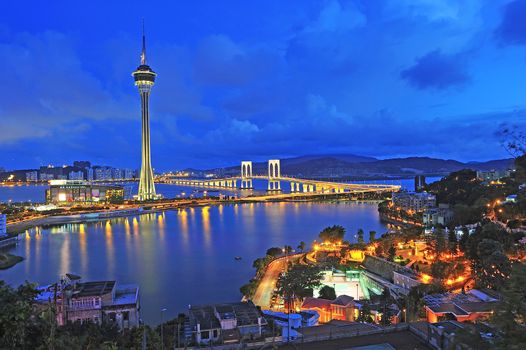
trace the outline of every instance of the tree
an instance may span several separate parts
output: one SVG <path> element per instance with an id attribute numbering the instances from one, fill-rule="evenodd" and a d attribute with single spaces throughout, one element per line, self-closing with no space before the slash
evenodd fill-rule
<path id="1" fill-rule="evenodd" d="M 0 348 L 5 349 L 20 349 L 36 347 L 39 341 L 43 342 L 39 329 L 43 326 L 40 317 L 33 317 L 33 305 L 37 292 L 34 285 L 26 283 L 14 289 L 8 285 L 3 281 L 0 281 Z"/>
<path id="2" fill-rule="evenodd" d="M 357 241 L 359 244 L 363 244 L 364 242 L 364 233 L 363 229 L 360 228 L 357 232 Z"/>
<path id="3" fill-rule="evenodd" d="M 448 234 L 448 249 L 454 256 L 457 252 L 457 247 L 458 243 L 457 236 L 454 230 L 450 230 Z"/>
<path id="4" fill-rule="evenodd" d="M 369 242 L 374 242 L 376 239 L 376 231 L 369 231 Z"/>
<path id="5" fill-rule="evenodd" d="M 277 247 L 272 247 L 266 250 L 266 256 L 271 257 L 276 257 L 282 254 L 283 252 L 283 248 Z"/>
<path id="6" fill-rule="evenodd" d="M 448 277 L 450 275 L 452 267 L 450 263 L 445 262 L 443 261 L 437 260 L 432 263 L 430 273 L 433 278 L 440 279 L 444 279 Z"/>
<path id="7" fill-rule="evenodd" d="M 301 241 L 297 247 L 302 253 L 305 250 L 306 244 L 304 241 Z"/>
<path id="8" fill-rule="evenodd" d="M 462 230 L 462 234 L 458 243 L 459 243 L 459 248 L 462 252 L 466 253 L 469 236 L 469 230 L 465 227 L 463 227 Z"/>
<path id="9" fill-rule="evenodd" d="M 380 302 L 382 309 L 382 316 L 380 322 L 382 325 L 386 326 L 391 324 L 391 321 L 389 313 L 389 306 L 391 303 L 391 294 L 389 288 L 385 287 L 384 287 L 383 291 L 380 297 Z"/>
<path id="10" fill-rule="evenodd" d="M 395 249 L 394 245 L 391 245 L 388 250 L 388 260 L 390 261 L 394 261 L 394 260 L 396 253 L 396 247 Z"/>
<path id="11" fill-rule="evenodd" d="M 319 237 L 322 241 L 328 241 L 332 243 L 340 242 L 344 240 L 343 239 L 345 235 L 345 228 L 339 225 L 334 225 L 328 227 L 324 229 L 320 232 Z"/>
<path id="12" fill-rule="evenodd" d="M 319 291 L 319 297 L 323 299 L 332 300 L 336 299 L 336 296 L 335 289 L 329 286 L 325 285 Z"/>
<path id="13" fill-rule="evenodd" d="M 435 256 L 439 257 L 446 251 L 447 247 L 446 241 L 445 237 L 444 232 L 441 228 L 437 228 L 430 234 L 426 236 L 426 242 L 427 246 L 433 253 Z"/>
<path id="14" fill-rule="evenodd" d="M 493 316 L 492 321 L 502 334 L 497 343 L 497 348 L 502 349 L 526 349 L 526 332 L 524 332 L 524 324 L 526 320 L 526 290 L 524 287 L 526 284 L 526 264 L 522 263 L 516 263 L 513 267 L 510 277 L 504 285 L 501 292 L 502 296 L 501 304 L 495 310 Z"/>
<path id="15" fill-rule="evenodd" d="M 359 322 L 369 323 L 373 323 L 373 319 L 371 313 L 371 309 L 368 303 L 366 302 L 364 303 L 363 303 L 359 311 L 359 314 L 357 320 Z"/>
<path id="16" fill-rule="evenodd" d="M 281 255 L 283 252 L 282 248 L 276 247 L 271 247 L 273 248 L 269 248 L 266 252 L 266 255 L 274 257 Z"/>
<path id="17" fill-rule="evenodd" d="M 511 264 L 508 258 L 504 252 L 500 243 L 494 240 L 488 239 L 484 239 L 477 245 L 477 259 L 472 260 L 472 269 L 475 275 L 475 278 L 478 285 L 486 288 L 499 289 L 508 278 L 511 272 Z"/>
<path id="18" fill-rule="evenodd" d="M 302 299 L 309 294 L 309 290 L 319 286 L 323 275 L 322 271 L 319 267 L 312 265 L 305 265 L 295 264 L 290 267 L 287 272 L 279 277 L 276 285 L 278 294 L 282 296 L 285 300 L 292 301 L 297 298 L 301 300 Z"/>

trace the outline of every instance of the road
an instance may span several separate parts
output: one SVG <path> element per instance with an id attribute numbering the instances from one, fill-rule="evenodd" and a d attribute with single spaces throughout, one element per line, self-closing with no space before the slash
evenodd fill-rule
<path id="1" fill-rule="evenodd" d="M 264 275 L 261 280 L 252 299 L 255 305 L 259 306 L 263 309 L 270 309 L 271 299 L 274 290 L 280 273 L 285 271 L 287 265 L 287 261 L 296 262 L 302 254 L 297 254 L 286 257 L 282 257 L 275 260 L 270 263 L 267 268 Z"/>

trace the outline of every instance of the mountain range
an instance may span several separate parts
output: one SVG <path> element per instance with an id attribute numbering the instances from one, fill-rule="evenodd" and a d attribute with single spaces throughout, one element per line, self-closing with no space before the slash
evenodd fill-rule
<path id="1" fill-rule="evenodd" d="M 483 171 L 494 170 L 505 170 L 513 167 L 513 158 L 478 162 L 461 162 L 456 160 L 425 157 L 416 157 L 381 159 L 350 154 L 340 155 L 310 155 L 281 159 L 281 174 L 290 176 L 312 178 L 396 178 L 411 177 L 416 175 L 439 176 L 466 168 Z M 186 169 L 195 173 L 213 173 L 219 176 L 231 175 L 239 175 L 240 165 L 204 170 Z M 253 174 L 267 174 L 267 162 L 253 162 Z"/>

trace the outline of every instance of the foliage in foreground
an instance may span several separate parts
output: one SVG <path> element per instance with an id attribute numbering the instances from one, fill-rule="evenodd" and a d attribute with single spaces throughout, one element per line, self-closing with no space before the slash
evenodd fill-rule
<path id="1" fill-rule="evenodd" d="M 141 349 L 144 334 L 146 334 L 148 350 L 160 349 L 160 337 L 157 329 L 155 330 L 148 326 L 142 326 L 120 332 L 115 324 L 108 324 L 99 325 L 88 323 L 83 324 L 77 323 L 71 324 L 61 327 L 56 327 L 52 305 L 38 307 L 34 301 L 38 293 L 33 284 L 26 283 L 16 288 L 7 285 L 4 281 L 0 281 L 0 349 L 23 349 L 42 350 L 47 349 L 62 350 L 137 349 Z M 173 339 L 165 339 L 165 348 L 173 347 Z"/>

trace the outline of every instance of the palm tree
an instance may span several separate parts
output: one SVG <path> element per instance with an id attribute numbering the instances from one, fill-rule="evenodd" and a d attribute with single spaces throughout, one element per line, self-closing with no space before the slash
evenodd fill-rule
<path id="1" fill-rule="evenodd" d="M 303 252 L 306 246 L 306 243 L 303 241 L 301 241 L 297 247 L 301 252 Z"/>

